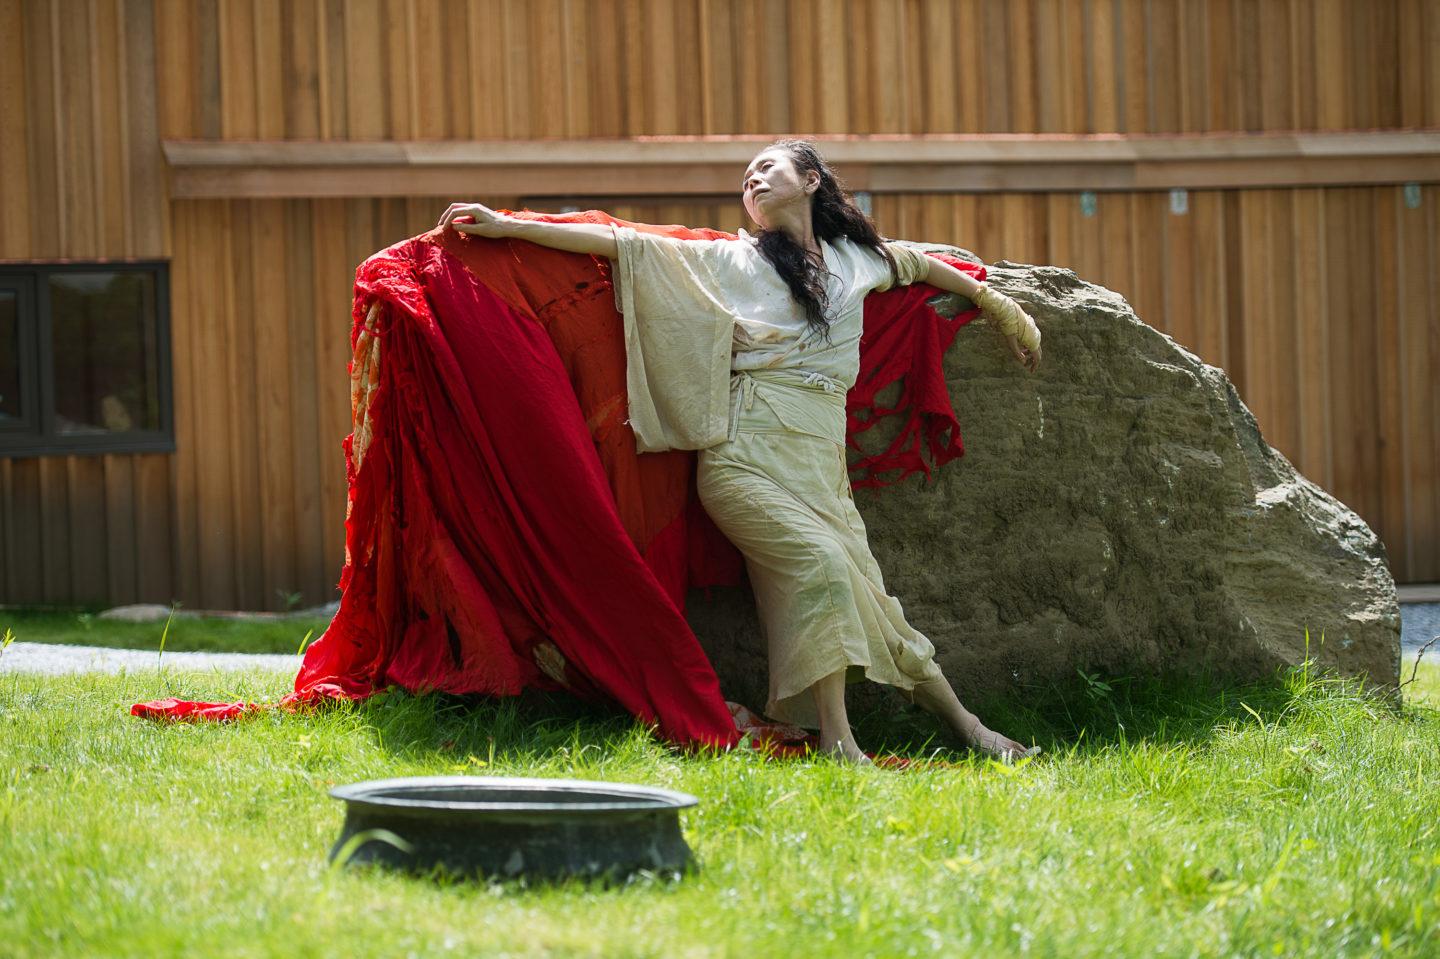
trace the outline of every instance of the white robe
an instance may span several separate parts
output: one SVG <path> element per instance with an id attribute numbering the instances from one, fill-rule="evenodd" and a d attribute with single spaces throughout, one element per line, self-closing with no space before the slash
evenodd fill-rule
<path id="1" fill-rule="evenodd" d="M 831 308 L 830 339 L 809 330 L 799 306 L 750 238 L 712 241 L 677 240 L 620 228 L 615 231 L 620 257 L 612 276 L 625 324 L 630 417 L 641 450 L 699 448 L 697 484 L 702 503 L 717 525 L 744 555 L 769 653 L 770 688 L 766 712 L 775 719 L 812 727 L 819 724 L 809 687 L 839 670 L 906 689 L 941 676 L 930 641 L 907 623 L 899 601 L 887 593 L 852 498 L 845 454 L 845 395 L 858 376 L 864 295 L 891 285 L 891 269 L 877 252 L 843 239 L 823 245 Z M 923 278 L 929 268 L 926 256 L 892 243 L 902 285 Z"/>
<path id="2" fill-rule="evenodd" d="M 614 229 L 619 256 L 612 273 L 617 308 L 624 317 L 630 423 L 642 452 L 670 449 L 702 449 L 728 438 L 731 407 L 729 396 L 731 370 L 792 368 L 818 373 L 851 388 L 858 374 L 864 298 L 869 292 L 888 289 L 892 279 L 888 263 L 875 251 L 845 239 L 821 243 L 829 277 L 830 313 L 829 340 L 808 330 L 804 316 L 784 282 L 745 231 L 735 240 L 682 240 L 619 227 Z M 899 286 L 915 282 L 927 275 L 929 258 L 900 243 L 886 244 L 900 271 Z"/>

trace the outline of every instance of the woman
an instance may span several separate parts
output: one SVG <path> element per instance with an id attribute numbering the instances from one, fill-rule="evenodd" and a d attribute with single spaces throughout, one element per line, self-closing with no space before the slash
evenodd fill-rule
<path id="1" fill-rule="evenodd" d="M 847 678 L 862 676 L 897 687 L 939 718 L 965 743 L 1006 760 L 1039 752 L 989 729 L 962 705 L 936 663 L 932 643 L 905 621 L 899 601 L 887 593 L 852 499 L 845 458 L 845 393 L 856 381 L 865 294 L 918 281 L 968 297 L 996 322 L 1021 366 L 1033 372 L 1041 360 L 1039 331 L 1014 301 L 934 257 L 883 240 L 809 142 L 783 139 L 759 152 L 742 177 L 743 203 L 760 233 L 722 240 L 680 240 L 597 224 L 521 221 L 476 204 L 452 204 L 439 223 L 476 236 L 514 238 L 615 260 L 616 298 L 625 318 L 631 424 L 641 449 L 699 448 L 697 483 L 705 510 L 745 557 L 770 653 L 770 698 L 765 712 L 777 719 L 819 728 L 820 748 L 846 761 L 868 762 L 851 733 L 843 699 Z M 706 388 L 709 345 L 703 330 L 720 330 L 721 397 Z"/>

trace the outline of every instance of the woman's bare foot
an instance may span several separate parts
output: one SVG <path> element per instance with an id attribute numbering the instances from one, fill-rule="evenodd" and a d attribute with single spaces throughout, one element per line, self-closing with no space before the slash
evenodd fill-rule
<path id="1" fill-rule="evenodd" d="M 977 718 L 962 734 L 966 744 L 1003 762 L 1012 762 L 1026 756 L 1039 754 L 1041 746 L 1026 747 L 1019 742 L 1002 735 L 984 726 Z"/>
<path id="2" fill-rule="evenodd" d="M 949 682 L 942 677 L 915 685 L 911 700 L 941 719 L 964 744 L 1007 762 L 1040 752 L 1040 747 L 1025 748 L 1022 744 L 985 727 L 976 715 L 968 711 L 960 702 Z"/>
<path id="3" fill-rule="evenodd" d="M 818 751 L 839 761 L 859 765 L 873 765 L 872 761 L 858 746 L 850 735 L 833 742 L 828 742 L 822 733 Z"/>
<path id="4" fill-rule="evenodd" d="M 841 669 L 811 685 L 811 690 L 815 700 L 819 719 L 819 752 L 830 755 L 840 761 L 860 765 L 870 765 L 871 761 L 855 742 L 847 716 L 844 702 L 846 671 Z"/>

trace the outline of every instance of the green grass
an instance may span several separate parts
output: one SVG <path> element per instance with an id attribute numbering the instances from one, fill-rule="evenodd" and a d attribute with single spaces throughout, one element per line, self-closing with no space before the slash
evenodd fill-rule
<path id="1" fill-rule="evenodd" d="M 328 625 L 328 620 L 300 618 L 258 622 L 209 617 L 193 618 L 175 616 L 165 634 L 165 623 L 130 623 L 101 619 L 93 612 L 79 610 L 0 609 L 0 635 L 7 628 L 12 629 L 15 641 L 51 643 L 130 649 L 159 650 L 163 635 L 165 652 L 194 651 L 256 653 L 296 653 L 309 633 L 312 639 L 319 637 Z"/>
<path id="2" fill-rule="evenodd" d="M 1014 769 L 956 755 L 957 766 L 899 773 L 814 761 L 768 762 L 750 753 L 691 757 L 670 752 L 629 721 L 559 701 L 473 701 L 394 694 L 305 716 L 267 714 L 230 726 L 162 726 L 127 717 L 129 702 L 177 693 L 204 699 L 275 699 L 289 688 L 286 676 L 147 672 L 48 678 L 0 673 L 0 946 L 6 956 L 638 956 L 1112 956 L 1437 955 L 1440 937 L 1440 669 L 1427 663 L 1416 697 L 1398 710 L 1343 683 L 1297 669 L 1275 684 L 1215 689 L 1194 677 L 1037 691 L 1027 702 L 981 714 L 1048 748 L 1042 759 Z M 343 813 L 324 793 L 333 784 L 385 776 L 452 773 L 557 776 L 654 783 L 695 793 L 702 803 L 684 819 L 702 870 L 678 883 L 642 882 L 621 889 L 439 883 L 384 873 L 327 869 L 326 855 Z M 912 752 L 933 727 L 907 712 L 899 722 L 870 716 L 860 725 L 863 744 L 885 741 Z"/>

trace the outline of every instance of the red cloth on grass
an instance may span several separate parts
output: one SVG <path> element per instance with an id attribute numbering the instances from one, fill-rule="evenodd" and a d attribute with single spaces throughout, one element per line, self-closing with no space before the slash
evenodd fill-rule
<path id="1" fill-rule="evenodd" d="M 609 261 L 512 240 L 473 238 L 447 229 L 406 240 L 368 258 L 357 270 L 351 345 L 375 384 L 345 445 L 349 491 L 341 607 L 326 633 L 308 648 L 287 707 L 334 698 L 363 698 L 393 683 L 410 690 L 513 695 L 526 688 L 567 689 L 584 697 L 613 701 L 677 744 L 734 745 L 739 735 L 713 670 L 682 614 L 687 587 L 738 583 L 741 558 L 706 517 L 695 492 L 693 451 L 638 454 L 626 418 L 624 329 L 614 304 Z M 859 379 L 848 395 L 850 441 L 887 415 L 905 416 L 904 427 L 890 447 L 855 463 L 855 487 L 882 486 L 958 457 L 964 449 L 942 373 L 943 351 L 975 310 L 946 321 L 925 304 L 935 288 L 920 284 L 872 294 L 866 299 Z M 235 718 L 250 705 L 161 701 L 133 706 L 133 714 L 159 719 Z M 684 239 L 727 238 L 724 232 L 632 223 L 592 211 L 568 215 L 514 214 L 535 220 L 616 224 Z M 877 391 L 904 377 L 900 401 L 891 409 L 875 405 Z M 983 268 L 941 255 L 941 259 L 982 279 Z"/>

